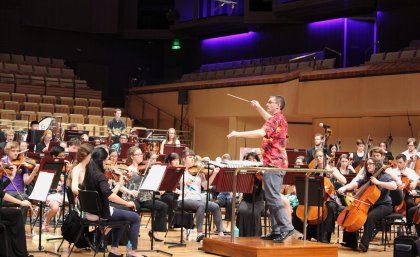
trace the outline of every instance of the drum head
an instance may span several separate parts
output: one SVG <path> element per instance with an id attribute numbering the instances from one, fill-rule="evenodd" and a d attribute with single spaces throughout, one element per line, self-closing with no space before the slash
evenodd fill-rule
<path id="1" fill-rule="evenodd" d="M 39 121 L 39 129 L 41 130 L 45 130 L 49 129 L 49 128 L 55 119 L 53 117 L 49 116 L 48 116 L 46 117 L 45 117 Z"/>

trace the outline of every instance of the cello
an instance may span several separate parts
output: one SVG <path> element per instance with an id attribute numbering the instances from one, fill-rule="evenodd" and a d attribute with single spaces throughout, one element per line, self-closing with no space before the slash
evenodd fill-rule
<path id="1" fill-rule="evenodd" d="M 358 192 L 354 197 L 353 201 L 340 213 L 337 219 L 337 224 L 345 228 L 349 232 L 354 232 L 360 229 L 366 222 L 369 209 L 379 198 L 381 194 L 381 192 L 379 188 L 369 180 L 360 188 Z M 372 176 L 376 178 L 380 174 L 384 171 L 384 166 L 380 167 Z"/>

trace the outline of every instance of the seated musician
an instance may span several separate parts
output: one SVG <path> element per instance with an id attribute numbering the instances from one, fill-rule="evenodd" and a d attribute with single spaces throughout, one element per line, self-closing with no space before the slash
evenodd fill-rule
<path id="1" fill-rule="evenodd" d="M 416 148 L 417 146 L 417 142 L 415 138 L 408 138 L 407 141 L 407 150 L 401 153 L 405 155 L 408 162 L 407 165 L 409 168 L 414 169 L 415 164 L 414 159 L 419 158 L 420 156 L 420 152 L 418 152 Z"/>
<path id="2" fill-rule="evenodd" d="M 117 165 L 118 159 L 118 155 L 119 157 L 117 150 L 112 148 L 110 148 L 109 151 L 109 164 L 112 165 Z"/>
<path id="3" fill-rule="evenodd" d="M 337 163 L 336 167 L 333 167 L 334 172 L 338 172 L 343 175 L 346 175 L 355 174 L 355 171 L 352 165 L 350 164 L 349 157 L 347 154 L 342 154 L 337 161 Z M 339 194 L 337 196 L 339 200 L 339 204 L 343 206 L 347 206 L 346 199 L 347 198 L 343 195 Z M 332 183 L 334 184 L 334 188 L 337 189 L 343 186 L 344 184 L 337 180 L 336 180 Z"/>
<path id="4" fill-rule="evenodd" d="M 237 216 L 236 225 L 239 230 L 239 237 L 252 237 L 261 235 L 261 229 L 260 222 L 261 214 L 264 209 L 264 205 L 262 183 L 262 179 L 255 178 L 254 183 L 254 193 L 243 193 L 242 199 L 237 210 Z M 253 152 L 249 152 L 251 153 L 246 154 L 244 158 L 246 160 L 259 162 L 260 160 L 257 154 Z M 283 203 L 289 201 L 283 200 Z"/>
<path id="5" fill-rule="evenodd" d="M 26 243 L 25 228 L 25 223 L 21 218 L 16 218 L 21 214 L 18 209 L 10 208 L 0 208 L 0 223 L 6 226 L 6 231 L 1 231 L 3 237 L 0 243 L 0 256 L 15 257 L 33 257 L 33 255 L 28 255 Z M 2 181 L 0 185 L 0 201 L 6 201 L 27 208 L 31 208 L 31 203 L 26 200 L 20 200 L 14 197 L 3 191 L 3 188 L 7 186 L 10 182 L 10 180 Z M 8 175 L 12 181 L 16 175 L 16 168 Z M 1 172 L 0 174 L 0 178 L 2 178 Z"/>
<path id="6" fill-rule="evenodd" d="M 385 153 L 384 164 L 386 164 L 390 161 L 394 160 L 394 158 L 391 151 L 388 150 L 388 145 L 387 143 L 382 141 L 382 142 L 379 143 L 379 148 L 380 146 Z"/>
<path id="7" fill-rule="evenodd" d="M 219 192 L 216 197 L 216 201 L 215 201 L 219 206 L 220 207 L 225 207 L 226 209 L 224 220 L 231 220 L 231 213 L 232 207 L 231 203 L 232 197 L 232 193 L 230 192 Z M 230 155 L 226 153 L 227 154 L 222 155 L 222 162 L 231 160 L 231 156 Z"/>
<path id="8" fill-rule="evenodd" d="M 130 208 L 135 208 L 135 204 L 131 201 L 125 201 L 109 188 L 108 180 L 105 176 L 104 166 L 108 157 L 107 151 L 102 147 L 97 147 L 92 151 L 91 160 L 87 168 L 82 185 L 83 189 L 97 191 L 99 194 L 101 200 L 102 208 L 101 218 L 107 219 L 110 221 L 121 221 L 126 220 L 130 222 L 129 229 L 129 239 L 132 245 L 131 256 L 138 256 L 140 255 L 136 252 L 138 244 L 138 238 L 140 226 L 140 219 L 138 214 L 134 212 L 111 207 L 109 202 L 112 202 L 126 206 Z M 125 229 L 115 228 L 112 231 L 112 243 L 111 254 L 108 256 L 120 256 L 118 253 L 118 245 Z M 88 214 L 87 218 L 93 220 L 98 218 L 96 215 Z"/>
<path id="9" fill-rule="evenodd" d="M 308 164 L 312 162 L 315 158 L 315 151 L 322 148 L 323 147 L 323 143 L 324 137 L 321 133 L 316 133 L 314 136 L 314 147 L 311 148 L 307 150 L 306 159 L 307 157 L 307 162 Z M 323 150 L 325 154 L 327 150 L 324 145 L 324 149 Z"/>
<path id="10" fill-rule="evenodd" d="M 76 161 L 75 165 L 72 169 L 69 176 L 68 177 L 68 182 L 67 180 L 68 185 L 70 185 L 72 193 L 73 193 L 75 197 L 77 197 L 79 188 L 79 185 L 81 185 L 84 179 L 87 167 L 91 159 L 91 153 L 93 150 L 93 146 L 90 144 L 82 144 L 78 150 L 76 156 Z"/>
<path id="11" fill-rule="evenodd" d="M 211 184 L 217 174 L 215 170 L 208 181 L 203 173 L 199 173 L 195 174 L 193 170 L 197 171 L 197 169 L 193 169 L 195 162 L 195 154 L 192 150 L 188 149 L 183 151 L 183 155 L 182 157 L 183 163 L 186 168 L 184 175 L 185 177 L 184 180 L 186 184 L 182 185 L 183 178 L 180 179 L 181 187 L 184 187 L 184 195 L 180 197 L 178 199 L 178 207 L 182 208 L 181 207 L 182 203 L 182 197 L 184 198 L 184 210 L 192 210 L 196 211 L 196 216 L 197 236 L 196 241 L 199 242 L 204 238 L 203 229 L 204 216 L 206 204 L 206 197 L 201 195 L 201 188 L 207 188 L 207 183 Z M 223 232 L 223 228 L 222 219 L 220 208 L 216 203 L 209 201 L 208 204 L 208 208 L 213 215 L 214 223 L 216 225 L 219 236 L 224 236 Z M 182 189 L 177 191 L 182 194 Z"/>
<path id="12" fill-rule="evenodd" d="M 90 141 L 89 140 L 89 136 L 87 134 L 83 134 L 80 136 L 80 140 L 82 143 Z"/>
<path id="13" fill-rule="evenodd" d="M 356 142 L 357 149 L 356 152 L 352 152 L 349 157 L 352 161 L 352 164 L 353 168 L 357 168 L 355 167 L 359 166 L 360 162 L 363 158 L 365 154 L 365 143 L 363 139 L 357 139 Z"/>
<path id="14" fill-rule="evenodd" d="M 74 137 L 75 138 L 72 138 L 67 142 L 68 148 L 67 147 L 66 152 L 78 152 L 78 148 L 79 149 L 81 145 L 81 141 L 79 139 Z"/>
<path id="15" fill-rule="evenodd" d="M 50 130 L 45 130 L 42 137 L 41 138 L 40 142 L 36 144 L 36 152 L 40 152 L 38 153 L 44 152 L 44 153 L 48 151 L 48 148 L 50 143 L 52 139 L 52 131 Z"/>
<path id="16" fill-rule="evenodd" d="M 306 161 L 304 156 L 297 156 L 295 160 L 295 164 L 294 165 L 298 166 L 305 165 Z"/>
<path id="17" fill-rule="evenodd" d="M 5 152 L 5 148 L 7 143 L 12 142 L 13 142 L 14 138 L 14 133 L 15 133 L 13 129 L 10 129 L 5 132 L 6 141 L 0 143 L 0 147 L 3 151 L 4 152 Z"/>
<path id="18" fill-rule="evenodd" d="M 15 173 L 16 170 L 16 174 L 13 179 L 6 175 L 3 178 L 3 182 L 8 180 L 12 182 L 3 190 L 7 193 L 13 197 L 22 200 L 27 200 L 28 196 L 25 192 L 25 185 L 30 184 L 37 175 L 39 170 L 39 164 L 34 168 L 31 174 L 29 174 L 29 170 L 23 166 L 17 166 L 12 164 L 18 157 L 19 150 L 19 146 L 17 142 L 10 142 L 5 146 L 5 151 L 7 155 L 1 160 L 3 167 L 9 166 Z M 28 209 L 26 206 L 21 206 L 22 216 L 25 223 Z M 5 201 L 2 206 L 13 206 L 13 204 L 9 202 Z"/>
<path id="19" fill-rule="evenodd" d="M 173 144 L 180 145 L 180 142 L 176 133 L 176 130 L 173 128 L 169 128 L 166 135 L 166 139 L 163 141 L 162 142 L 160 146 L 160 154 L 164 154 L 164 145 L 167 144 Z"/>
<path id="20" fill-rule="evenodd" d="M 374 232 L 376 222 L 393 212 L 392 201 L 388 191 L 397 189 L 397 184 L 388 174 L 381 172 L 376 178 L 372 175 L 381 169 L 383 165 L 381 160 L 373 157 L 369 157 L 365 164 L 365 169 L 366 171 L 362 179 L 357 181 L 353 181 L 337 190 L 339 193 L 344 194 L 345 192 L 352 191 L 360 187 L 364 184 L 369 181 L 380 189 L 380 197 L 369 210 L 365 224 L 362 237 L 359 245 L 357 245 L 358 237 L 357 232 L 350 232 L 344 231 L 343 238 L 344 246 L 365 252 L 368 250 L 371 239 Z"/>
<path id="21" fill-rule="evenodd" d="M 25 141 L 21 141 L 19 144 L 19 148 L 20 152 L 24 152 L 28 150 L 28 143 Z"/>
<path id="22" fill-rule="evenodd" d="M 337 218 L 338 214 L 339 205 L 337 201 L 337 197 L 334 195 L 328 195 L 325 203 L 328 213 L 322 225 L 323 229 L 322 233 L 319 239 L 321 242 L 330 243 L 331 237 L 332 232 L 334 232 L 335 226 L 335 222 Z M 315 150 L 315 154 L 316 162 L 314 169 L 324 169 L 333 171 L 331 175 L 328 175 L 331 182 L 336 181 L 344 185 L 348 182 L 345 177 L 337 170 L 333 170 L 326 162 L 324 159 L 325 157 L 324 153 L 322 149 Z M 318 230 L 317 225 L 308 225 L 307 234 L 307 238 L 309 239 L 312 237 L 316 239 L 318 238 Z"/>
<path id="23" fill-rule="evenodd" d="M 107 124 L 108 132 L 109 136 L 111 136 L 114 143 L 117 143 L 118 139 L 119 136 L 123 133 L 125 133 L 126 127 L 124 123 L 121 119 L 121 113 L 122 113 L 121 109 L 116 108 L 114 114 L 114 118 L 110 120 Z"/>
<path id="24" fill-rule="evenodd" d="M 397 167 L 395 168 L 390 167 L 385 170 L 385 173 L 389 174 L 397 184 L 398 188 L 405 191 L 405 195 L 404 199 L 406 206 L 405 210 L 408 210 L 416 205 L 413 199 L 413 195 L 417 194 L 416 188 L 419 177 L 414 170 L 411 169 L 406 166 L 406 157 L 403 153 L 396 156 L 396 161 Z M 411 229 L 413 217 L 411 213 L 407 212 L 407 233 L 411 233 Z M 405 176 L 408 180 L 406 181 L 405 179 L 401 180 Z"/>
<path id="25" fill-rule="evenodd" d="M 173 192 L 167 191 L 161 195 L 161 196 L 160 200 L 164 202 L 168 205 L 168 213 L 167 211 L 168 217 L 168 226 L 171 230 L 173 228 L 174 208 L 175 208 L 177 204 L 176 200 L 179 196 Z M 175 167 L 180 166 L 180 158 L 178 154 L 174 152 L 169 154 L 166 158 L 165 162 L 170 166 L 174 166 Z"/>
<path id="26" fill-rule="evenodd" d="M 51 189 L 48 196 L 47 195 L 46 204 L 47 208 L 48 206 L 48 211 L 42 227 L 42 231 L 45 232 L 49 232 L 49 224 L 52 218 L 55 217 L 59 210 L 60 206 L 64 205 L 63 204 L 63 194 L 62 185 L 59 184 L 56 189 Z M 65 149 L 59 146 L 56 145 L 52 147 L 51 152 L 51 156 L 55 158 L 64 158 L 65 150 Z M 66 166 L 64 166 L 62 171 L 66 171 Z M 68 201 L 68 197 L 66 197 L 66 204 Z"/>
<path id="27" fill-rule="evenodd" d="M 128 136 L 125 134 L 120 134 L 119 137 L 119 142 L 117 143 L 112 144 L 110 148 L 113 149 L 115 149 L 117 152 L 119 156 L 120 154 L 122 149 L 122 145 L 123 143 L 127 143 L 128 141 Z"/>
<path id="28" fill-rule="evenodd" d="M 69 123 L 68 130 L 78 130 L 78 128 L 77 124 L 73 123 L 71 123 L 70 125 Z"/>
<path id="29" fill-rule="evenodd" d="M 153 192 L 140 190 L 139 189 L 142 179 L 139 175 L 139 167 L 143 160 L 143 154 L 140 148 L 136 146 L 133 146 L 128 149 L 127 154 L 127 159 L 126 161 L 129 166 L 128 168 L 129 172 L 129 177 L 132 177 L 128 182 L 127 187 L 135 190 L 130 190 L 129 194 L 134 197 L 134 203 L 136 204 L 136 208 L 139 212 L 143 208 L 151 210 L 153 206 Z M 154 213 L 154 221 L 153 225 L 154 229 L 154 233 L 149 232 L 149 237 L 153 236 L 155 241 L 164 241 L 158 237 L 158 232 L 166 232 L 167 216 L 168 208 L 167 204 L 159 200 L 155 200 Z M 148 164 L 146 165 L 149 170 L 155 160 L 156 159 L 152 156 L 157 154 L 152 154 Z M 147 176 L 148 170 L 145 170 L 144 176 Z"/>

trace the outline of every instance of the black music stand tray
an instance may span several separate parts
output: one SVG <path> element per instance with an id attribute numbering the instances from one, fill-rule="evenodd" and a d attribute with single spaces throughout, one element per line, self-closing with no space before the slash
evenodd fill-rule
<path id="1" fill-rule="evenodd" d="M 172 153 L 174 152 L 178 154 L 180 156 L 182 156 L 182 153 L 186 146 L 185 144 L 165 144 L 163 154 L 167 156 Z"/>
<path id="2" fill-rule="evenodd" d="M 184 167 L 179 167 L 165 166 L 166 168 L 162 178 L 161 179 L 158 186 L 154 188 L 150 187 L 142 188 L 144 184 L 143 182 L 141 189 L 144 190 L 148 190 L 153 191 L 152 205 L 151 216 L 151 233 L 152 233 L 150 250 L 139 250 L 139 252 L 156 252 L 166 254 L 172 256 L 173 254 L 162 250 L 158 250 L 153 248 L 154 240 L 154 219 L 155 199 L 154 192 L 161 191 L 174 191 L 185 169 Z M 147 176 L 144 182 L 147 183 Z"/>
<path id="3" fill-rule="evenodd" d="M 318 214 L 323 213 L 323 209 L 324 207 L 323 203 L 324 191 L 324 182 L 322 176 L 318 176 L 314 177 L 308 177 L 308 206 L 318 206 Z M 305 176 L 296 177 L 295 185 L 296 187 L 297 196 L 299 203 L 304 203 L 305 195 Z M 320 241 L 323 228 L 322 222 L 318 222 L 317 231 L 317 241 L 321 242 Z M 323 220 L 323 217 L 320 219 Z M 321 228 L 318 226 L 321 225 Z M 306 238 L 303 239 L 306 240 Z"/>
<path id="4" fill-rule="evenodd" d="M 53 173 L 54 175 L 52 179 L 53 180 L 42 180 L 43 177 L 40 173 L 35 186 L 33 193 L 37 191 L 38 188 L 48 188 L 48 190 L 47 190 L 35 195 L 31 194 L 29 197 L 30 199 L 39 201 L 39 213 L 40 211 L 39 220 L 39 235 L 38 250 L 32 251 L 28 251 L 28 253 L 46 253 L 61 257 L 61 254 L 45 250 L 43 250 L 43 248 L 41 244 L 42 239 L 42 214 L 43 202 L 45 202 L 47 198 L 48 194 L 48 193 L 51 189 L 52 188 L 56 188 L 61 175 L 61 171 L 59 172 L 58 172 L 54 170 L 44 170 L 39 173 L 45 172 L 43 173 Z"/>

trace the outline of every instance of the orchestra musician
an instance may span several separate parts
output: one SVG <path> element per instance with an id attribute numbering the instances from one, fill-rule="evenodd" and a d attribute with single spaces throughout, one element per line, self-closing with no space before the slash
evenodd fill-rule
<path id="1" fill-rule="evenodd" d="M 178 194 L 174 194 L 176 193 L 169 191 L 165 191 L 161 196 L 160 200 L 167 204 L 168 208 L 168 225 L 169 229 L 173 229 L 174 208 L 176 207 L 177 203 L 176 201 L 178 197 Z M 174 152 L 169 154 L 166 158 L 165 162 L 170 166 L 172 166 L 176 167 L 180 166 L 180 158 L 178 154 Z"/>
<path id="2" fill-rule="evenodd" d="M 262 138 L 263 160 L 264 166 L 269 167 L 284 168 L 288 168 L 288 162 L 286 148 L 286 141 L 288 126 L 286 119 L 282 111 L 285 106 L 285 99 L 281 96 L 270 96 L 266 105 L 267 111 L 262 107 L 258 101 L 254 100 L 251 101 L 251 106 L 256 108 L 257 112 L 264 118 L 265 122 L 261 129 L 241 132 L 233 131 L 226 137 Z M 271 233 L 260 237 L 266 240 L 273 240 L 273 242 L 282 242 L 294 233 L 294 228 L 282 201 L 280 194 L 281 187 L 283 182 L 284 172 L 266 172 L 263 176 L 264 192 L 266 200 L 271 216 L 271 225 L 272 229 Z"/>
<path id="3" fill-rule="evenodd" d="M 133 197 L 136 208 L 139 212 L 143 208 L 151 210 L 153 207 L 153 192 L 147 191 L 139 190 L 142 180 L 142 179 L 139 175 L 139 167 L 143 160 L 143 154 L 140 148 L 136 146 L 133 146 L 128 149 L 127 154 L 127 158 L 126 162 L 129 164 L 128 171 L 131 178 L 128 182 L 129 188 L 133 188 L 138 190 L 130 190 L 128 193 Z M 149 230 L 149 237 L 153 237 L 155 241 L 163 241 L 163 239 L 160 239 L 157 232 L 164 232 L 168 229 L 166 228 L 167 220 L 168 206 L 165 202 L 158 200 L 154 200 L 154 224 L 153 222 L 154 234 Z M 149 162 L 148 166 L 143 175 L 143 180 L 148 174 L 148 169 L 156 162 L 156 158 L 152 155 L 157 155 L 152 153 Z M 121 189 L 125 191 L 127 189 Z M 135 184 L 131 186 L 130 184 Z"/>
<path id="4" fill-rule="evenodd" d="M 355 168 L 358 166 L 359 166 L 360 162 L 363 158 L 365 155 L 365 151 L 367 151 L 367 149 L 365 149 L 365 143 L 363 139 L 357 139 L 356 142 L 357 149 L 356 152 L 352 152 L 349 157 L 352 161 L 352 165 L 354 169 Z"/>
<path id="5" fill-rule="evenodd" d="M 383 141 L 379 143 L 379 147 L 381 147 L 385 153 L 385 157 L 384 162 L 385 164 L 389 162 L 390 161 L 394 160 L 394 158 L 391 151 L 388 150 L 388 146 L 386 142 Z"/>
<path id="6" fill-rule="evenodd" d="M 110 148 L 109 151 L 109 164 L 112 165 L 117 165 L 118 159 L 118 155 L 119 157 L 117 150 L 112 148 Z"/>
<path id="7" fill-rule="evenodd" d="M 211 184 L 219 171 L 215 170 L 207 181 L 205 174 L 201 172 L 195 173 L 198 169 L 194 169 L 195 159 L 195 154 L 190 148 L 183 151 L 182 161 L 186 169 L 184 173 L 185 178 L 180 178 L 181 190 L 177 189 L 177 193 L 182 195 L 182 186 L 184 189 L 184 193 L 183 197 L 184 201 L 184 209 L 196 211 L 196 216 L 197 236 L 196 241 L 200 242 L 204 237 L 203 231 L 204 215 L 206 207 L 206 196 L 201 195 L 201 188 L 207 188 L 207 183 Z M 224 237 L 222 219 L 220 207 L 216 203 L 209 201 L 208 204 L 208 209 L 213 215 L 213 221 L 216 226 L 219 237 Z M 178 207 L 182 209 L 182 197 L 178 197 Z M 184 180 L 185 184 L 181 184 Z"/>
<path id="8" fill-rule="evenodd" d="M 52 218 L 58 213 L 59 209 L 63 204 L 63 191 L 60 184 L 59 184 L 56 189 L 51 189 L 47 197 L 46 201 L 46 205 L 48 208 L 47 214 L 42 227 L 42 231 L 45 232 L 49 232 L 49 224 Z M 64 158 L 65 156 L 65 149 L 57 145 L 56 145 L 51 148 L 51 156 L 54 158 Z M 66 171 L 66 166 L 64 166 L 62 171 Z M 66 202 L 68 202 L 68 197 L 66 197 Z"/>
<path id="9" fill-rule="evenodd" d="M 352 248 L 359 251 L 365 252 L 368 250 L 371 239 L 374 232 L 376 222 L 388 215 L 392 213 L 393 208 L 391 198 L 389 194 L 390 190 L 394 190 L 397 189 L 397 184 L 388 174 L 381 172 L 376 178 L 372 175 L 381 169 L 383 165 L 381 159 L 371 157 L 367 159 L 364 169 L 368 172 L 363 172 L 363 176 L 360 180 L 354 181 L 338 189 L 337 192 L 343 194 L 348 191 L 352 191 L 360 187 L 364 184 L 369 181 L 380 189 L 380 194 L 379 198 L 369 210 L 367 215 L 367 219 L 364 225 L 363 235 L 362 236 L 359 244 L 357 244 L 358 238 L 357 232 L 352 232 L 344 231 L 343 238 L 343 246 Z"/>
<path id="10" fill-rule="evenodd" d="M 295 165 L 299 166 L 304 165 L 305 165 L 306 161 L 304 156 L 297 156 L 295 160 Z"/>
<path id="11" fill-rule="evenodd" d="M 110 221 L 121 221 L 126 220 L 130 222 L 129 227 L 129 239 L 132 245 L 131 256 L 139 256 L 137 252 L 139 229 L 140 231 L 140 219 L 138 214 L 134 212 L 110 207 L 110 201 L 119 204 L 124 205 L 130 208 L 135 208 L 134 202 L 130 201 L 126 201 L 121 198 L 109 188 L 108 180 L 105 175 L 104 166 L 108 157 L 107 151 L 102 147 L 97 147 L 92 151 L 91 160 L 88 166 L 83 180 L 82 187 L 87 190 L 92 190 L 98 192 L 101 200 L 102 208 L 101 218 L 107 219 Z M 111 230 L 112 235 L 111 252 L 110 256 L 120 256 L 118 253 L 118 245 L 125 229 L 115 228 Z M 88 219 L 97 220 L 99 217 L 90 213 L 87 217 Z"/>
<path id="12" fill-rule="evenodd" d="M 77 124 L 73 123 L 72 123 L 68 126 L 68 130 L 78 130 L 78 128 Z"/>
<path id="13" fill-rule="evenodd" d="M 81 141 L 78 138 L 74 137 L 72 138 L 67 142 L 68 148 L 67 147 L 66 152 L 78 152 L 78 148 L 79 149 L 81 145 Z"/>
<path id="14" fill-rule="evenodd" d="M 322 225 L 322 233 L 320 237 L 318 237 L 318 225 L 308 225 L 307 232 L 307 239 L 316 238 L 314 239 L 320 238 L 320 241 L 326 243 L 330 243 L 331 235 L 335 228 L 335 222 L 337 218 L 339 211 L 339 205 L 337 201 L 336 195 L 327 195 L 325 202 L 325 206 L 328 212 Z M 326 163 L 325 156 L 323 149 L 317 149 L 314 154 L 315 159 L 316 163 L 313 169 L 324 169 L 334 171 L 325 179 L 329 179 L 332 183 L 336 181 L 343 185 L 347 183 L 346 179 L 336 168 L 335 170 Z M 324 182 L 324 187 L 328 186 Z"/>
<path id="15" fill-rule="evenodd" d="M 4 151 L 5 151 L 6 144 L 10 142 L 13 142 L 14 138 L 14 133 L 15 133 L 13 129 L 10 129 L 5 132 L 6 141 L 5 142 L 1 142 L 0 144 L 0 148 Z"/>
<path id="16" fill-rule="evenodd" d="M 119 142 L 117 143 L 112 144 L 110 148 L 113 149 L 115 149 L 117 152 L 119 156 L 120 154 L 122 149 L 122 145 L 123 143 L 127 143 L 128 141 L 128 136 L 125 134 L 120 134 L 119 137 Z"/>
<path id="17" fill-rule="evenodd" d="M 176 130 L 173 128 L 171 128 L 167 131 L 165 140 L 163 141 L 162 142 L 160 146 L 160 154 L 164 154 L 164 145 L 167 144 L 173 144 L 180 145 L 180 142 L 176 133 Z"/>
<path id="18" fill-rule="evenodd" d="M 224 220 L 226 220 L 230 221 L 231 220 L 232 204 L 231 206 L 232 197 L 232 193 L 230 192 L 219 192 L 217 195 L 215 203 L 216 202 L 219 206 L 220 207 L 225 207 L 226 209 Z M 225 161 L 229 161 L 231 160 L 231 156 L 230 155 L 226 153 L 227 154 L 223 154 L 221 158 L 222 162 Z"/>
<path id="19" fill-rule="evenodd" d="M 8 142 L 5 148 L 6 155 L 1 161 L 3 167 L 9 166 L 11 170 L 17 174 L 12 178 L 7 175 L 3 176 L 3 183 L 9 180 L 12 182 L 3 190 L 9 195 L 22 201 L 28 199 L 28 196 L 25 192 L 25 185 L 29 185 L 38 174 L 39 170 L 39 165 L 35 166 L 30 175 L 28 169 L 22 165 L 20 166 L 13 165 L 12 162 L 18 158 L 19 148 L 19 144 L 16 142 Z M 20 208 L 24 222 L 26 222 L 28 208 L 25 204 Z M 7 201 L 3 202 L 3 206 L 13 206 L 13 204 Z"/>
<path id="20" fill-rule="evenodd" d="M 93 146 L 90 144 L 86 144 L 86 143 L 81 145 L 77 152 L 76 157 L 76 164 L 73 168 L 69 176 L 68 177 L 68 184 L 70 185 L 72 193 L 73 193 L 75 197 L 77 197 L 79 188 L 79 185 L 81 185 L 84 179 L 86 172 L 87 166 L 89 163 L 91 159 L 91 153 L 93 150 Z"/>
<path id="21" fill-rule="evenodd" d="M 41 136 L 40 142 L 36 144 L 36 152 L 40 152 L 38 153 L 44 152 L 44 153 L 48 151 L 49 145 L 52 139 L 52 131 L 50 130 L 45 130 L 42 137 Z"/>
<path id="22" fill-rule="evenodd" d="M 401 153 L 405 155 L 409 164 L 408 163 L 409 168 L 413 169 L 415 168 L 415 164 L 414 159 L 415 157 L 419 158 L 420 157 L 420 153 L 418 152 L 416 148 L 417 146 L 417 142 L 415 138 L 408 138 L 407 141 L 407 150 Z"/>
<path id="23" fill-rule="evenodd" d="M 325 152 L 323 153 L 327 153 L 327 151 L 326 146 L 323 146 L 323 144 L 324 136 L 320 133 L 316 133 L 314 136 L 314 147 L 311 148 L 307 150 L 306 154 L 307 162 L 308 164 L 312 162 L 315 158 L 315 151 L 324 147 L 323 151 Z"/>
<path id="24" fill-rule="evenodd" d="M 112 138 L 115 143 L 118 141 L 118 136 L 125 132 L 126 127 L 124 123 L 121 119 L 121 115 L 122 113 L 121 109 L 116 108 L 114 114 L 114 118 L 112 119 L 107 123 L 108 133 Z"/>
<path id="25" fill-rule="evenodd" d="M 33 257 L 33 255 L 29 255 L 27 250 L 25 230 L 25 223 L 23 219 L 17 218 L 21 213 L 18 209 L 10 208 L 0 208 L 0 222 L 6 226 L 6 231 L 1 232 L 4 237 L 2 239 L 0 243 L 0 256 L 13 257 Z M 26 200 L 20 200 L 3 191 L 4 186 L 5 187 L 9 185 L 11 179 L 13 181 L 16 174 L 16 169 L 12 170 L 14 171 L 9 175 L 10 180 L 3 180 L 0 185 L 0 201 L 6 201 L 10 203 L 19 205 L 26 208 L 31 208 L 31 203 Z M 0 174 L 0 179 L 2 176 Z"/>
<path id="26" fill-rule="evenodd" d="M 399 189 L 406 191 L 404 197 L 405 205 L 405 210 L 409 210 L 411 208 L 416 205 L 413 200 L 413 196 L 417 195 L 417 191 L 415 189 L 417 185 L 417 181 L 418 181 L 420 177 L 416 173 L 415 171 L 411 169 L 406 166 L 406 157 L 403 153 L 396 156 L 396 161 L 397 167 L 395 168 L 390 167 L 385 170 L 385 173 L 389 174 L 396 182 Z M 413 224 L 413 218 L 412 213 L 406 212 L 407 228 L 407 233 L 411 233 L 411 227 Z M 408 180 L 403 182 L 402 177 L 406 177 Z M 408 183 L 407 185 L 404 183 Z"/>

